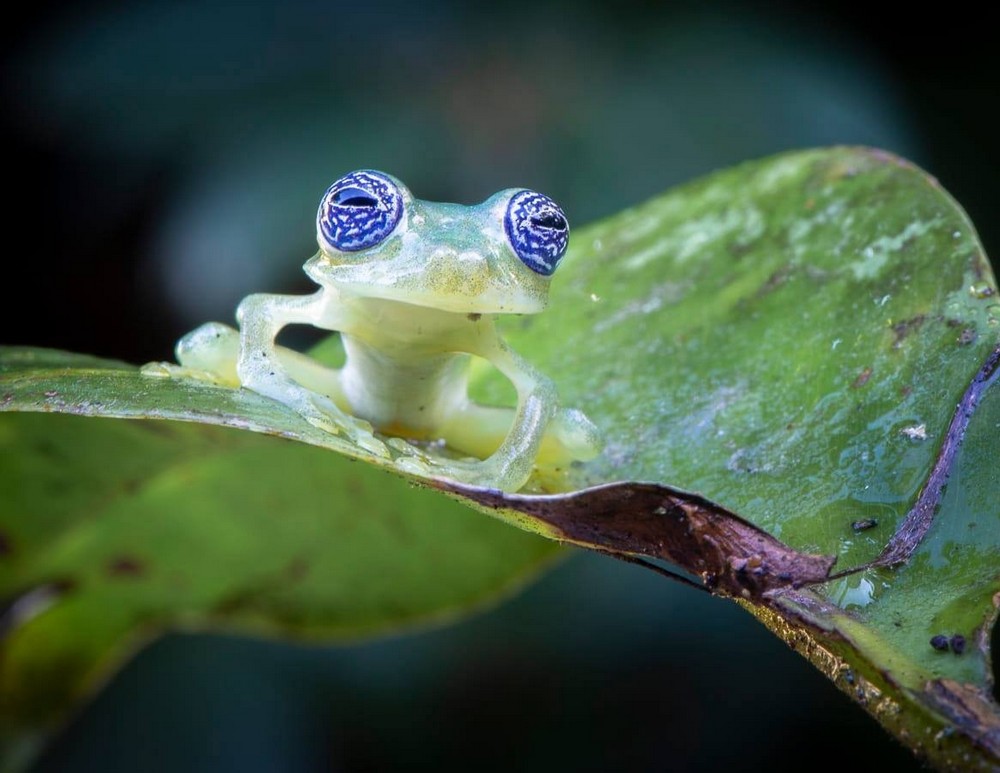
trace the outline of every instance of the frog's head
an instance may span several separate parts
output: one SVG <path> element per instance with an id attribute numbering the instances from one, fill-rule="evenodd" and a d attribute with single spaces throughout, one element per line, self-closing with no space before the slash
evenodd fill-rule
<path id="1" fill-rule="evenodd" d="M 359 296 L 394 300 L 461 313 L 536 313 L 545 308 L 552 274 L 567 248 L 569 229 L 563 210 L 545 195 L 522 189 L 507 189 L 475 206 L 419 201 L 397 179 L 380 172 L 366 170 L 350 173 L 334 183 L 323 196 L 317 216 L 317 236 L 320 252 L 306 264 L 306 271 L 316 281 Z"/>

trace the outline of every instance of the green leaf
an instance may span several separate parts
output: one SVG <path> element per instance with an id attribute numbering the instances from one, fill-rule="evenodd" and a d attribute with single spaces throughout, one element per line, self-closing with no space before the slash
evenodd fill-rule
<path id="1" fill-rule="evenodd" d="M 932 178 L 904 161 L 876 150 L 836 149 L 785 155 L 714 174 L 575 234 L 575 248 L 551 303 L 558 313 L 513 322 L 509 342 L 529 358 L 544 363 L 570 404 L 580 404 L 609 437 L 604 455 L 579 473 L 580 486 L 617 480 L 656 481 L 701 493 L 800 551 L 836 557 L 838 570 L 881 564 L 805 590 L 773 582 L 761 589 L 731 573 L 716 590 L 753 599 L 752 610 L 807 655 L 915 750 L 943 765 L 1000 764 L 1000 710 L 990 694 L 989 637 L 1000 602 L 1000 386 L 1000 297 L 987 260 L 966 215 Z M 679 510 L 672 491 L 658 501 L 646 491 L 628 487 L 598 496 L 592 491 L 565 498 L 573 518 L 522 498 L 475 495 L 478 502 L 493 509 L 528 511 L 571 541 L 672 560 L 715 583 L 728 567 L 710 554 L 715 535 L 706 532 L 700 549 L 677 549 L 677 533 L 702 529 L 693 498 Z M 965 637 L 962 654 L 932 648 L 932 637 Z M 758 549 L 757 572 L 778 574 L 770 555 Z M 600 499 L 620 501 L 612 519 Z M 649 522 L 654 507 L 662 511 L 658 532 Z M 587 331 L 586 346 L 574 343 L 574 330 Z M 484 377 L 480 392 L 489 396 L 496 387 Z M 640 532 L 640 544 L 621 539 Z M 753 561 L 753 548 L 736 557 Z"/>
<path id="2" fill-rule="evenodd" d="M 943 766 L 988 766 L 1000 759 L 1000 711 L 990 696 L 989 636 L 1000 592 L 1000 512 L 995 463 L 1000 454 L 997 362 L 1000 357 L 1000 305 L 993 276 L 971 225 L 957 204 L 925 172 L 880 151 L 841 148 L 788 154 L 719 172 L 573 234 L 573 244 L 556 278 L 548 313 L 505 321 L 510 345 L 555 379 L 565 404 L 583 409 L 607 435 L 604 454 L 561 479 L 535 478 L 527 493 L 512 495 L 436 481 L 424 481 L 525 529 L 632 560 L 661 559 L 674 562 L 718 593 L 735 597 L 814 662 L 912 748 Z M 0 406 L 9 410 L 178 419 L 256 430 L 324 447 L 392 469 L 395 464 L 309 426 L 280 405 L 243 391 L 146 376 L 103 363 L 65 361 L 65 355 L 13 350 L 6 354 L 9 373 L 0 380 Z M 44 549 L 17 578 L 23 587 L 64 587 Z M 485 402 L 509 402 L 509 388 L 494 372 L 474 370 L 474 395 Z M 421 493 L 410 489 L 386 509 L 407 512 Z M 284 454 L 295 448 L 333 460 L 338 455 L 257 438 Z M 47 611 L 22 627 L 36 626 L 68 603 L 73 586 Z M 39 546 L 57 513 L 36 516 Z M 276 619 L 284 601 L 259 614 L 261 624 Z M 292 463 L 281 480 L 299 481 L 300 465 Z M 930 646 L 934 636 L 946 637 L 948 653 Z M 75 518 L 69 533 L 93 531 Z"/>
<path id="3" fill-rule="evenodd" d="M 65 718 L 65 711 L 92 692 L 125 657 L 166 627 L 227 629 L 324 641 L 372 635 L 408 625 L 446 621 L 511 592 L 560 551 L 555 543 L 518 531 L 379 470 L 310 446 L 217 427 L 175 422 L 93 420 L 72 416 L 10 413 L 0 419 L 0 592 L 10 603 L 0 619 L 0 742 L 7 741 L 9 757 L 30 755 L 42 732 Z M 89 360 L 85 370 L 72 367 L 82 359 L 57 353 L 31 355 L 37 369 L 57 365 L 63 378 L 108 378 L 119 394 L 140 378 L 135 370 Z M 89 382 L 93 399 L 115 399 Z"/>

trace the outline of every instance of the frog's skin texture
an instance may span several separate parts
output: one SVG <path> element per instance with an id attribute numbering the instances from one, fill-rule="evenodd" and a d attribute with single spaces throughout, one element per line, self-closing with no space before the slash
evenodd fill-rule
<path id="1" fill-rule="evenodd" d="M 322 289 L 308 296 L 256 294 L 243 299 L 236 314 L 240 330 L 210 322 L 180 339 L 176 351 L 181 374 L 246 388 L 285 404 L 315 426 L 346 435 L 370 452 L 389 458 L 390 452 L 373 431 L 414 441 L 444 441 L 449 448 L 477 459 L 453 459 L 409 449 L 396 463 L 407 471 L 513 492 L 525 485 L 535 466 L 556 469 L 596 456 L 600 446 L 597 429 L 580 411 L 560 408 L 553 383 L 510 349 L 497 332 L 496 314 L 533 314 L 545 309 L 551 275 L 566 249 L 569 228 L 561 209 L 546 196 L 521 189 L 503 190 L 474 207 L 417 200 L 397 179 L 379 172 L 364 170 L 346 175 L 331 186 L 322 199 L 317 216 L 318 253 L 305 263 L 304 270 Z M 344 367 L 335 370 L 274 343 L 279 330 L 294 323 L 340 332 L 346 356 Z M 480 406 L 467 396 L 467 366 L 470 355 L 486 359 L 514 384 L 519 398 L 515 409 Z"/>

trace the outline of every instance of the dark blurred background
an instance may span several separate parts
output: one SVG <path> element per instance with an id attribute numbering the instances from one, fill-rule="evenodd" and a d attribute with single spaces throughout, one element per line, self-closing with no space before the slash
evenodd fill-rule
<path id="1" fill-rule="evenodd" d="M 6 157 L 7 255 L 0 318 L 3 343 L 52 346 L 138 362 L 169 358 L 176 337 L 206 319 L 230 320 L 237 301 L 251 290 L 303 292 L 311 287 L 298 268 L 315 248 L 313 218 L 318 197 L 333 178 L 356 167 L 377 167 L 398 175 L 422 198 L 472 202 L 513 184 L 537 188 L 558 199 L 578 226 L 711 170 L 791 148 L 843 143 L 877 145 L 911 158 L 937 177 L 969 211 L 989 252 L 1000 253 L 997 120 L 1000 55 L 991 25 L 960 3 L 897 15 L 843 3 L 509 3 L 479 6 L 453 2 L 38 2 L 4 18 L 1 133 Z M 916 769 L 915 761 L 804 661 L 738 608 L 606 558 L 577 554 L 515 600 L 456 626 L 349 647 L 310 649 L 216 636 L 170 636 L 138 656 L 45 756 L 38 770 L 176 771 L 382 770 L 424 768 L 627 770 L 801 770 L 804 755 L 835 753 L 845 764 Z"/>

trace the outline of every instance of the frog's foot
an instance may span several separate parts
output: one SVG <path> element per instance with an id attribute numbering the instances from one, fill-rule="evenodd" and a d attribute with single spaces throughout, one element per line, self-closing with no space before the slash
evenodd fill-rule
<path id="1" fill-rule="evenodd" d="M 575 461 L 588 461 L 596 457 L 601 451 L 603 443 L 600 431 L 586 416 L 582 411 L 575 409 L 560 409 L 546 428 L 537 461 L 539 465 L 554 466 L 564 466 Z"/>
<path id="2" fill-rule="evenodd" d="M 472 486 L 514 492 L 522 488 L 530 476 L 533 466 L 528 459 L 507 459 L 498 454 L 485 460 L 469 459 L 449 459 L 422 455 L 397 458 L 394 463 L 401 471 L 423 477 L 441 478 Z"/>
<path id="3" fill-rule="evenodd" d="M 180 366 L 171 368 L 178 375 L 192 377 L 235 388 L 239 386 L 240 382 L 236 369 L 236 364 L 240 349 L 240 338 L 237 330 L 227 325 L 216 322 L 209 322 L 186 334 L 178 342 L 175 348 L 175 353 Z"/>
<path id="4" fill-rule="evenodd" d="M 373 455 L 383 458 L 391 458 L 387 445 L 375 436 L 372 426 L 368 422 L 346 414 L 327 396 L 305 390 L 295 384 L 286 383 L 277 391 L 272 383 L 267 390 L 250 387 L 250 389 L 283 404 L 294 411 L 310 425 L 331 434 L 342 436 L 354 445 Z"/>

